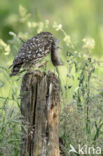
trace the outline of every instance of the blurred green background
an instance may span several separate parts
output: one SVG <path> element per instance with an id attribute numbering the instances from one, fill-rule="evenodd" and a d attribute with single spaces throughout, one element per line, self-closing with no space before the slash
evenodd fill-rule
<path id="1" fill-rule="evenodd" d="M 88 0 L 84 1 L 78 0 L 54 0 L 50 1 L 46 0 L 31 0 L 27 1 L 23 0 L 12 0 L 14 1 L 7 0 L 4 0 L 0 1 L 0 37 L 6 41 L 10 37 L 8 33 L 10 31 L 12 31 L 17 32 L 21 30 L 21 26 L 20 28 L 18 24 L 15 25 L 17 18 L 16 20 L 16 16 L 20 4 L 30 12 L 34 21 L 35 21 L 35 17 L 37 13 L 38 15 L 38 19 L 36 17 L 36 20 L 41 19 L 42 20 L 48 19 L 50 21 L 57 21 L 58 23 L 62 23 L 62 24 L 64 28 L 68 33 L 68 34 L 72 36 L 75 41 L 82 39 L 85 36 L 90 36 L 94 38 L 96 42 L 96 44 L 94 52 L 97 56 L 103 56 L 103 41 L 102 43 L 103 37 L 103 4 L 102 0 Z"/>

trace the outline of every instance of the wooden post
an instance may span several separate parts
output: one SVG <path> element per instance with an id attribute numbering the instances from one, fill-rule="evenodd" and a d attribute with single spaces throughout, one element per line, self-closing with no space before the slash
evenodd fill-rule
<path id="1" fill-rule="evenodd" d="M 50 72 L 47 74 L 43 72 L 37 71 L 33 71 L 35 72 L 27 73 L 25 74 L 22 81 L 21 92 L 21 112 L 24 118 L 23 121 L 22 132 L 23 134 L 22 139 L 21 152 L 20 156 L 60 156 L 59 147 L 59 135 L 58 137 L 59 123 L 60 103 L 60 83 L 58 79 L 55 74 Z M 27 129 L 27 133 L 26 131 L 25 129 Z"/>

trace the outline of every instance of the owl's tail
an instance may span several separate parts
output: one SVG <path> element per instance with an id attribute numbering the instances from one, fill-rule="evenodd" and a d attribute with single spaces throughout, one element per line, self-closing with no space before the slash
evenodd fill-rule
<path id="1" fill-rule="evenodd" d="M 10 76 L 14 76 L 19 72 L 22 65 L 23 64 L 17 64 L 12 67 L 12 71 L 10 75 Z"/>

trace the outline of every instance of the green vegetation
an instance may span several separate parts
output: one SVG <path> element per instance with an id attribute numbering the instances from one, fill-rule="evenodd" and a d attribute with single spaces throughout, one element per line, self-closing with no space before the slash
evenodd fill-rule
<path id="1" fill-rule="evenodd" d="M 20 97 L 19 95 L 21 82 L 23 73 L 21 72 L 16 76 L 12 78 L 9 77 L 10 71 L 9 67 L 12 63 L 13 59 L 16 55 L 22 43 L 31 37 L 42 31 L 48 31 L 54 34 L 56 38 L 60 39 L 61 53 L 61 59 L 64 64 L 63 66 L 57 68 L 57 74 L 62 86 L 61 101 L 60 133 L 60 137 L 63 141 L 66 152 L 70 152 L 69 151 L 71 143 L 77 150 L 78 148 L 78 144 L 91 146 L 96 147 L 100 146 L 103 154 L 103 88 L 102 90 L 103 83 L 102 79 L 103 71 L 103 63 L 102 59 L 103 53 L 102 54 L 103 46 L 102 40 L 103 38 L 103 26 L 102 17 L 103 11 L 102 0 L 97 1 L 89 0 L 85 1 L 75 0 L 69 1 L 65 0 L 49 1 L 45 0 L 40 2 L 31 0 L 25 3 L 25 1 L 23 0 L 18 1 L 14 0 L 11 6 L 10 0 L 5 0 L 0 2 L 0 63 L 0 156 L 19 156 L 21 139 L 20 141 L 21 132 L 20 129 L 21 124 L 20 105 Z M 50 62 L 44 71 L 48 72 L 48 70 L 54 71 L 54 67 Z"/>

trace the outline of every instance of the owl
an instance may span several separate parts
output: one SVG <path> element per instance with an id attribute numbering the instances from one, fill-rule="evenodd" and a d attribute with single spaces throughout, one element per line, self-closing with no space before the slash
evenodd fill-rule
<path id="1" fill-rule="evenodd" d="M 40 63 L 40 61 L 50 53 L 51 59 L 52 62 L 54 66 L 58 66 L 61 65 L 60 60 L 59 53 L 59 49 L 60 49 L 58 45 L 59 44 L 59 40 L 57 40 L 54 36 L 54 35 L 49 32 L 42 32 L 38 34 L 25 42 L 20 49 L 17 56 L 14 59 L 12 66 L 12 71 L 10 75 L 10 76 L 14 76 L 15 75 L 20 71 L 21 67 L 26 67 L 31 68 L 32 66 L 36 67 L 34 66 L 38 63 Z"/>

